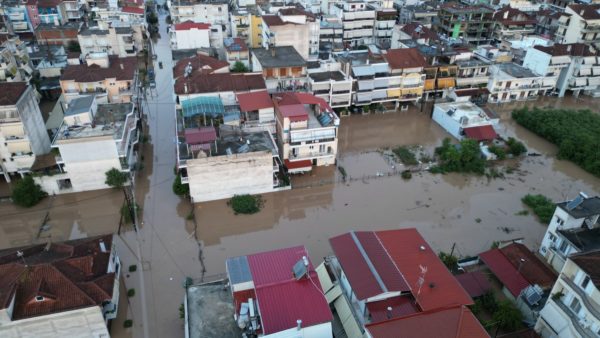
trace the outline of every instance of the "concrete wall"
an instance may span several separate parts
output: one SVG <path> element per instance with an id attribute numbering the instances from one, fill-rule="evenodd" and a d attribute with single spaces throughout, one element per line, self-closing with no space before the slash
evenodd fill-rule
<path id="1" fill-rule="evenodd" d="M 269 151 L 219 156 L 187 160 L 187 171 L 189 179 L 190 194 L 194 202 L 200 202 L 230 198 L 237 194 L 259 194 L 273 191 L 273 166 L 272 153 Z"/>
<path id="2" fill-rule="evenodd" d="M 49 338 L 60 337 L 64 338 L 93 337 L 110 337 L 99 306 L 94 306 L 72 311 L 67 311 L 45 316 L 36 317 L 5 323 L 0 326 L 0 337 L 7 338 Z"/>
<path id="3" fill-rule="evenodd" d="M 534 48 L 530 47 L 528 50 L 523 62 L 523 67 L 527 68 L 538 74 L 547 74 L 549 65 L 552 57 L 548 54 Z"/>
<path id="4" fill-rule="evenodd" d="M 47 154 L 50 150 L 50 140 L 39 108 L 38 101 L 31 86 L 30 85 L 18 102 L 17 106 L 22 123 L 23 123 L 26 134 L 31 144 L 31 148 L 34 154 L 37 155 Z"/>
<path id="5" fill-rule="evenodd" d="M 333 337 L 331 322 L 315 325 L 308 327 L 304 327 L 299 330 L 295 327 L 287 330 L 272 334 L 261 336 L 264 338 L 296 338 L 300 337 L 305 338 L 329 338 Z"/>
<path id="6" fill-rule="evenodd" d="M 458 140 L 462 139 L 460 132 L 460 123 L 451 117 L 447 115 L 446 111 L 445 111 L 439 107 L 435 107 L 433 112 L 432 119 L 436 122 L 445 130 Z"/>
<path id="7" fill-rule="evenodd" d="M 289 24 L 278 26 L 273 26 L 269 27 L 263 23 L 263 34 L 262 43 L 264 48 L 267 48 L 270 42 L 268 34 L 270 32 L 274 33 L 274 37 L 270 40 L 274 42 L 274 46 L 293 46 L 300 55 L 306 60 L 309 58 L 309 39 L 311 35 L 309 24 L 298 25 L 300 24 Z"/>
<path id="8" fill-rule="evenodd" d="M 201 30 L 197 29 L 189 29 L 191 30 L 173 31 L 172 47 L 177 50 L 182 49 L 191 49 L 206 48 L 210 48 L 209 29 L 205 29 Z"/>

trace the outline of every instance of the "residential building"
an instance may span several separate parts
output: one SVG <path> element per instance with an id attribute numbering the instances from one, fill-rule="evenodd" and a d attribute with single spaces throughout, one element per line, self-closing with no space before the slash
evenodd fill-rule
<path id="1" fill-rule="evenodd" d="M 6 23 L 12 30 L 12 32 L 18 35 L 20 34 L 29 33 L 33 32 L 35 29 L 31 20 L 30 15 L 28 8 L 26 4 L 19 0 L 7 0 L 2 3 L 1 15 L 7 18 Z"/>
<path id="2" fill-rule="evenodd" d="M 541 243 L 539 252 L 556 271 L 562 271 L 565 263 L 569 255 L 577 253 L 583 253 L 600 249 L 600 225 L 598 222 L 600 215 L 600 197 L 588 197 L 585 193 L 580 193 L 577 197 L 572 200 L 558 203 Z"/>
<path id="3" fill-rule="evenodd" d="M 434 20 L 438 16 L 438 12 L 436 8 L 425 3 L 419 6 L 415 5 L 395 5 L 395 6 L 399 12 L 398 23 L 401 25 L 408 24 L 413 22 L 417 22 L 427 27 L 431 28 Z"/>
<path id="4" fill-rule="evenodd" d="M 509 50 L 512 55 L 512 60 L 516 63 L 522 65 L 528 49 L 532 47 L 537 45 L 542 46 L 550 46 L 554 44 L 554 43 L 549 37 L 545 37 L 537 35 L 531 35 L 517 39 L 508 40 L 501 42 L 498 47 L 503 50 Z"/>
<path id="5" fill-rule="evenodd" d="M 33 71 L 30 65 L 27 47 L 26 49 L 27 43 L 23 42 L 17 35 L 12 35 L 4 34 L 0 36 L 0 81 L 9 81 L 14 82 L 29 81 L 33 75 Z"/>
<path id="6" fill-rule="evenodd" d="M 397 11 L 392 8 L 381 8 L 375 7 L 371 5 L 373 8 L 377 9 L 375 18 L 373 35 L 374 37 L 374 42 L 379 48 L 386 49 L 390 48 L 391 44 L 392 36 L 397 17 Z"/>
<path id="7" fill-rule="evenodd" d="M 554 89 L 556 83 L 554 78 L 547 78 L 528 69 L 513 63 L 503 63 L 490 66 L 490 79 L 488 83 L 488 89 L 490 93 L 489 102 L 496 103 L 500 103 L 536 99 L 538 95 L 544 95 Z"/>
<path id="8" fill-rule="evenodd" d="M 321 166 L 336 164 L 338 138 L 339 118 L 330 106 L 323 99 L 308 93 L 286 92 L 273 94 L 276 117 L 277 138 L 279 145 L 280 156 L 289 174 L 313 170 L 312 165 Z"/>
<path id="9" fill-rule="evenodd" d="M 536 30 L 536 34 L 547 36 L 552 40 L 558 27 L 558 22 L 563 12 L 553 11 L 549 9 L 545 9 L 534 13 L 537 21 Z"/>
<path id="10" fill-rule="evenodd" d="M 64 2 L 61 0 L 37 0 L 38 14 L 41 23 L 48 24 L 52 24 L 56 26 L 62 25 L 67 22 L 67 14 Z"/>
<path id="11" fill-rule="evenodd" d="M 37 0 L 30 0 L 26 2 L 26 5 L 28 16 L 31 22 L 33 30 L 34 30 L 40 25 L 41 21 L 39 14 L 38 8 L 38 4 Z"/>
<path id="12" fill-rule="evenodd" d="M 265 80 L 269 92 L 292 90 L 294 91 L 301 90 L 306 90 L 308 81 L 306 60 L 299 54 L 293 46 L 282 46 L 278 47 L 260 48 L 251 49 L 251 67 L 253 72 L 261 72 Z"/>
<path id="13" fill-rule="evenodd" d="M 401 331 L 403 337 L 445 337 L 476 338 L 489 336 L 475 317 L 466 306 L 474 303 L 472 299 L 442 263 L 436 254 L 414 227 L 387 231 L 355 231 L 331 238 L 330 243 L 335 256 L 325 257 L 325 262 L 316 268 L 319 280 L 330 305 L 339 315 L 344 329 L 348 337 L 371 337 L 384 338 L 398 337 Z"/>
<path id="14" fill-rule="evenodd" d="M 309 83 L 309 91 L 318 97 L 323 99 L 333 108 L 349 107 L 352 101 L 353 85 L 353 79 L 347 74 L 342 71 L 340 63 L 331 58 L 326 60 L 320 59 L 318 62 L 318 67 L 308 67 Z"/>
<path id="15" fill-rule="evenodd" d="M 439 13 L 439 22 L 437 26 L 438 31 L 449 38 L 456 39 L 476 45 L 489 44 L 492 40 L 494 27 L 493 10 L 483 5 L 463 5 L 456 3 L 445 3 L 440 6 Z"/>
<path id="16" fill-rule="evenodd" d="M 110 321 L 116 318 L 119 309 L 119 279 L 121 272 L 121 263 L 117 254 L 113 235 L 98 236 L 62 242 L 49 241 L 45 243 L 24 247 L 3 250 L 0 254 L 1 261 L 0 270 L 3 278 L 0 284 L 1 295 L 0 310 L 0 336 L 8 338 L 31 338 L 43 336 L 58 336 L 67 338 L 86 337 L 108 337 Z"/>
<path id="17" fill-rule="evenodd" d="M 458 89 L 486 88 L 489 80 L 489 72 L 490 64 L 486 62 L 474 58 L 469 60 L 463 60 L 455 62 L 457 66 L 456 87 Z"/>
<path id="18" fill-rule="evenodd" d="M 204 23 L 196 23 L 192 21 L 185 21 L 185 22 L 173 24 L 169 31 L 171 43 L 171 49 L 177 50 L 182 49 L 190 49 L 209 48 L 211 47 L 209 34 L 211 25 Z"/>
<path id="19" fill-rule="evenodd" d="M 551 291 L 551 296 L 542 310 L 535 326 L 535 330 L 544 338 L 553 337 L 573 337 L 577 338 L 596 337 L 600 329 L 600 285 L 599 281 L 600 251 L 592 251 L 586 253 L 574 254 L 567 258 L 559 277 Z"/>
<path id="20" fill-rule="evenodd" d="M 106 172 L 114 168 L 124 172 L 130 172 L 135 166 L 137 162 L 138 123 L 139 115 L 133 103 L 98 104 L 94 95 L 88 95 L 71 100 L 65 112 L 62 124 L 53 139 L 52 147 L 56 149 L 56 167 L 51 169 L 51 175 L 41 175 L 34 178 L 48 194 L 58 194 L 111 188 L 106 183 Z"/>
<path id="21" fill-rule="evenodd" d="M 296 50 L 305 60 L 312 59 L 316 59 L 319 49 L 319 33 L 320 23 L 316 20 L 314 15 L 305 11 L 295 8 L 287 8 L 279 11 L 277 15 L 262 15 L 263 22 L 262 27 L 262 48 L 268 48 L 286 46 L 293 46 Z"/>
<path id="22" fill-rule="evenodd" d="M 197 23 L 207 23 L 213 26 L 221 26 L 224 35 L 228 36 L 230 33 L 228 0 L 202 0 L 200 1 L 167 1 L 168 4 L 171 18 L 173 23 L 182 23 L 187 21 L 191 21 Z"/>
<path id="23" fill-rule="evenodd" d="M 345 48 L 357 47 L 357 46 L 373 44 L 374 42 L 374 30 L 376 15 L 376 11 L 371 7 L 369 7 L 367 2 L 358 0 L 349 0 L 338 3 L 332 8 L 333 12 L 330 14 L 335 14 L 342 20 L 343 28 L 343 42 Z"/>
<path id="24" fill-rule="evenodd" d="M 430 45 L 430 43 L 433 43 L 439 39 L 438 35 L 434 31 L 427 27 L 417 22 L 413 22 L 408 24 L 400 25 L 395 25 L 392 33 L 391 44 L 391 48 L 395 49 L 400 48 L 403 40 L 414 40 L 419 44 Z"/>
<path id="25" fill-rule="evenodd" d="M 225 51 L 225 58 L 232 68 L 236 62 L 241 62 L 246 68 L 250 69 L 250 63 L 249 50 L 245 42 L 242 38 L 225 38 L 223 42 L 224 47 Z"/>
<path id="26" fill-rule="evenodd" d="M 242 130 L 247 131 L 258 131 L 267 130 L 272 134 L 276 134 L 276 122 L 275 117 L 274 104 L 271 97 L 267 91 L 257 91 L 253 92 L 236 94 L 236 97 L 240 112 L 240 125 Z"/>
<path id="27" fill-rule="evenodd" d="M 473 56 L 478 59 L 491 64 L 498 63 L 508 63 L 512 61 L 512 56 L 511 51 L 502 49 L 491 45 L 484 45 L 479 47 L 473 51 Z"/>
<path id="28" fill-rule="evenodd" d="M 523 12 L 529 13 L 538 12 L 542 7 L 542 5 L 543 4 L 528 0 L 510 0 L 508 6 L 515 9 L 519 10 Z"/>
<path id="29" fill-rule="evenodd" d="M 46 44 L 55 45 L 61 44 L 66 47 L 72 42 L 78 42 L 78 34 L 82 23 L 75 23 L 71 22 L 64 25 L 59 26 L 55 26 L 52 24 L 41 24 L 36 28 L 35 33 L 36 41 L 41 45 L 48 45 Z"/>
<path id="30" fill-rule="evenodd" d="M 494 31 L 494 37 L 496 41 L 502 41 L 516 39 L 521 39 L 526 36 L 534 33 L 537 22 L 533 16 L 514 8 L 507 6 L 494 13 L 493 18 L 495 22 Z"/>
<path id="31" fill-rule="evenodd" d="M 455 138 L 461 140 L 465 138 L 474 139 L 479 142 L 484 141 L 490 141 L 496 139 L 498 136 L 493 126 L 498 126 L 499 119 L 497 117 L 488 115 L 484 109 L 479 107 L 473 103 L 468 102 L 454 102 L 438 103 L 434 105 L 432 119 Z"/>
<path id="32" fill-rule="evenodd" d="M 263 21 L 261 16 L 257 14 L 251 13 L 250 16 L 250 44 L 251 48 L 260 48 L 262 45 L 262 25 Z"/>
<path id="33" fill-rule="evenodd" d="M 0 171 L 7 182 L 11 181 L 10 175 L 29 173 L 37 157 L 50 152 L 50 142 L 39 107 L 37 98 L 33 87 L 24 82 L 0 82 L 0 90 L 3 94 L 0 99 L 0 159 Z"/>
<path id="34" fill-rule="evenodd" d="M 84 14 L 84 5 L 80 2 L 76 0 L 63 0 L 64 8 L 66 15 L 66 20 L 72 22 L 78 22 L 83 20 Z"/>
<path id="35" fill-rule="evenodd" d="M 558 27 L 555 33 L 555 42 L 564 44 L 577 43 L 582 43 L 591 44 L 595 46 L 600 42 L 600 4 L 576 4 L 574 3 L 567 6 L 558 21 Z"/>
<path id="36" fill-rule="evenodd" d="M 389 72 L 387 84 L 388 89 L 387 94 L 388 98 L 393 98 L 397 101 L 396 108 L 398 108 L 402 103 L 405 108 L 407 103 L 415 103 L 420 99 L 424 92 L 426 83 L 426 77 L 423 73 L 428 65 L 422 54 L 416 48 L 407 48 L 403 49 L 392 49 L 388 50 L 384 57 L 387 61 L 389 66 Z M 381 75 L 375 72 L 374 84 L 374 88 L 380 87 Z"/>
<path id="37" fill-rule="evenodd" d="M 556 79 L 556 90 L 559 97 L 563 97 L 567 91 L 573 92 L 574 97 L 584 93 L 595 97 L 600 95 L 600 67 L 596 67 L 598 54 L 595 49 L 587 45 L 579 43 L 574 44 L 556 44 L 552 46 L 536 46 L 529 49 L 525 58 L 523 65 L 528 68 L 534 71 Z"/>
<path id="38" fill-rule="evenodd" d="M 431 98 L 436 99 L 445 97 L 446 94 L 456 86 L 456 80 L 458 69 L 457 65 L 441 63 L 436 63 L 433 65 L 426 65 L 423 71 L 425 74 L 424 97 L 426 101 Z"/>
<path id="39" fill-rule="evenodd" d="M 60 80 L 60 85 L 68 103 L 73 98 L 83 95 L 87 95 L 94 94 L 98 103 L 111 103 L 132 102 L 135 95 L 137 95 L 137 73 L 138 61 L 137 57 L 131 57 L 121 58 L 114 56 L 109 56 L 105 53 L 92 53 L 85 58 L 86 63 L 78 65 L 69 65 L 65 68 Z"/>
<path id="40" fill-rule="evenodd" d="M 101 29 L 97 27 L 95 28 L 87 28 L 79 32 L 78 39 L 81 50 L 81 54 L 85 57 L 95 53 L 105 53 L 112 56 L 113 55 L 123 58 L 137 55 L 137 52 L 141 50 L 141 46 L 136 46 L 136 45 L 133 35 L 133 30 L 129 27 L 111 27 L 107 29 Z"/>
<path id="41" fill-rule="evenodd" d="M 343 26 L 342 22 L 338 17 L 334 16 L 329 16 L 320 21 L 319 44 L 319 50 L 324 51 L 341 51 L 343 48 Z"/>
<path id="42" fill-rule="evenodd" d="M 248 9 L 244 8 L 239 8 L 231 12 L 230 19 L 231 30 L 233 38 L 240 38 L 244 40 L 248 45 L 252 45 L 252 39 L 251 34 L 252 30 L 251 26 L 252 14 Z"/>
<path id="43" fill-rule="evenodd" d="M 35 47 L 33 51 L 29 54 L 32 65 L 39 73 L 42 83 L 45 79 L 52 78 L 56 79 L 57 88 L 60 89 L 60 86 L 58 82 L 63 70 L 67 65 L 67 59 L 68 57 L 64 47 L 61 45 L 43 45 Z"/>

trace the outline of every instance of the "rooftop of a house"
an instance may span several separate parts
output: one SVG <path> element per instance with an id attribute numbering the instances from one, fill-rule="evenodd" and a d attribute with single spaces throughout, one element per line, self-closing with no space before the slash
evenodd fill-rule
<path id="1" fill-rule="evenodd" d="M 269 47 L 269 49 L 261 48 L 253 48 L 251 51 L 263 68 L 297 67 L 302 67 L 306 66 L 306 62 L 293 46 L 279 46 L 275 47 Z"/>
<path id="2" fill-rule="evenodd" d="M 588 275 L 596 287 L 596 288 L 600 289 L 600 251 L 597 250 L 589 252 L 576 254 L 572 255 L 569 259 L 573 261 L 576 265 Z"/>
<path id="3" fill-rule="evenodd" d="M 380 55 L 374 55 L 366 50 L 359 50 L 357 51 L 349 51 L 337 52 L 333 54 L 335 58 L 339 61 L 343 63 L 348 63 L 354 66 L 360 66 L 369 64 L 384 63 L 387 65 L 387 61 Z"/>
<path id="4" fill-rule="evenodd" d="M 109 30 L 106 30 L 100 29 L 97 27 L 89 27 L 91 28 L 86 28 L 79 32 L 79 35 L 85 36 L 102 35 L 107 35 L 109 34 Z"/>
<path id="5" fill-rule="evenodd" d="M 255 91 L 257 92 L 242 93 L 236 94 L 237 99 L 240 107 L 240 112 L 245 112 L 256 111 L 261 109 L 272 108 L 274 107 L 273 101 L 267 91 Z"/>
<path id="6" fill-rule="evenodd" d="M 217 146 L 216 153 L 212 156 L 221 156 L 235 154 L 270 151 L 273 155 L 277 155 L 278 151 L 273 139 L 267 131 L 261 131 L 263 132 L 244 133 L 243 136 L 232 134 L 222 134 L 220 138 L 217 139 Z"/>
<path id="7" fill-rule="evenodd" d="M 89 112 L 92 106 L 95 99 L 95 95 L 85 95 L 71 100 L 68 105 L 67 109 L 64 113 L 65 116 L 77 115 L 82 113 Z"/>
<path id="8" fill-rule="evenodd" d="M 308 121 L 308 129 L 339 125 L 339 119 L 333 110 L 325 100 L 308 93 L 282 92 L 273 94 L 273 100 L 277 113 L 293 122 Z M 319 112 L 316 116 L 317 111 L 312 106 L 319 106 Z"/>
<path id="9" fill-rule="evenodd" d="M 439 39 L 438 35 L 434 31 L 418 22 L 413 22 L 402 26 L 401 31 L 409 35 L 413 39 L 426 39 L 435 40 Z"/>
<path id="10" fill-rule="evenodd" d="M 64 1 L 60 0 L 37 0 L 37 4 L 38 8 L 53 8 L 58 6 Z"/>
<path id="11" fill-rule="evenodd" d="M 134 14 L 143 15 L 144 13 L 144 8 L 134 7 L 126 6 L 128 7 L 122 7 L 121 10 L 123 13 Z"/>
<path id="12" fill-rule="evenodd" d="M 496 22 L 499 22 L 505 25 L 534 25 L 538 22 L 536 19 L 528 14 L 510 6 L 506 6 L 495 12 L 493 17 Z"/>
<path id="13" fill-rule="evenodd" d="M 596 56 L 597 52 L 594 48 L 588 45 L 581 43 L 575 43 L 571 44 L 555 44 L 551 46 L 546 46 L 538 45 L 534 46 L 534 48 L 552 56 L 581 56 L 585 57 L 590 56 Z"/>
<path id="14" fill-rule="evenodd" d="M 313 81 L 318 82 L 333 80 L 336 81 L 341 81 L 346 80 L 346 76 L 340 71 L 326 71 L 328 72 L 323 72 L 309 73 L 309 76 Z"/>
<path id="15" fill-rule="evenodd" d="M 584 227 L 583 228 L 569 229 L 560 229 L 557 231 L 580 251 L 578 252 L 586 252 L 591 251 L 600 250 L 600 228 L 595 228 L 591 229 Z"/>
<path id="16" fill-rule="evenodd" d="M 541 77 L 529 69 L 521 66 L 514 63 L 501 63 L 495 65 L 501 72 L 501 74 L 505 74 L 505 76 L 495 76 L 499 79 L 522 78 L 535 78 Z"/>
<path id="17" fill-rule="evenodd" d="M 11 320 L 18 320 L 37 316 L 41 316 L 93 306 L 101 306 L 103 302 L 111 300 L 115 278 L 115 273 L 107 273 L 112 246 L 113 235 L 104 235 L 94 237 L 55 243 L 51 242 L 25 247 L 0 250 L 0 309 L 5 309 L 9 306 L 14 295 L 14 307 Z"/>
<path id="18" fill-rule="evenodd" d="M 189 72 L 188 77 L 193 77 L 198 73 L 207 74 L 219 71 L 229 72 L 229 63 L 200 53 L 196 53 L 193 56 L 180 59 L 173 68 L 173 75 L 175 79 L 185 76 L 186 72 Z"/>
<path id="19" fill-rule="evenodd" d="M 42 23 L 37 26 L 35 30 L 38 31 L 57 31 L 78 30 L 82 26 L 82 22 L 68 22 L 66 23 L 58 26 L 51 23 Z"/>
<path id="20" fill-rule="evenodd" d="M 225 38 L 223 42 L 224 42 L 224 47 L 227 51 L 231 53 L 234 52 L 239 52 L 248 51 L 248 48 L 245 42 L 242 38 Z"/>
<path id="21" fill-rule="evenodd" d="M 514 267 L 509 259 L 504 255 L 500 249 L 495 248 L 479 254 L 480 259 L 492 272 L 515 298 L 519 296 L 522 291 L 530 285 L 528 281 L 519 273 L 518 269 Z"/>
<path id="22" fill-rule="evenodd" d="M 310 19 L 314 19 L 317 17 L 312 13 L 306 10 L 300 5 L 298 3 L 296 7 L 290 7 L 284 8 L 279 10 L 280 15 L 289 16 L 298 16 L 302 15 L 305 16 Z"/>
<path id="23" fill-rule="evenodd" d="M 582 196 L 581 194 L 572 200 L 559 203 L 557 203 L 557 207 L 561 208 L 571 216 L 577 219 L 580 219 L 596 215 L 600 215 L 600 196 L 588 197 Z"/>
<path id="24" fill-rule="evenodd" d="M 219 337 L 241 337 L 241 332 L 233 317 L 234 312 L 235 312 L 231 290 L 229 289 L 227 280 L 219 281 L 189 286 L 186 290 L 187 300 L 187 315 L 190 338 Z M 210 311 L 207 311 L 206 304 L 210 304 Z"/>
<path id="25" fill-rule="evenodd" d="M 490 291 L 491 285 L 489 281 L 484 273 L 480 271 L 474 271 L 472 272 L 468 272 L 454 276 L 471 297 L 474 298 L 482 296 Z"/>
<path id="26" fill-rule="evenodd" d="M 118 81 L 133 80 L 138 66 L 138 61 L 137 57 L 129 57 L 121 58 L 114 56 L 109 56 L 109 67 L 103 68 L 95 64 L 88 66 L 87 64 L 73 65 L 69 65 L 65 68 L 60 80 L 72 80 L 79 83 L 83 83 L 98 82 L 113 78 Z"/>
<path id="27" fill-rule="evenodd" d="M 573 3 L 566 6 L 574 12 L 581 17 L 586 20 L 600 20 L 600 4 L 581 4 Z"/>
<path id="28" fill-rule="evenodd" d="M 3 93 L 0 96 L 0 106 L 11 106 L 16 105 L 21 97 L 27 89 L 29 85 L 25 82 L 0 82 L 0 93 Z"/>
<path id="29" fill-rule="evenodd" d="M 70 126 L 65 123 L 62 124 L 56 136 L 56 141 L 87 138 L 94 137 L 111 136 L 116 139 L 120 139 L 125 128 L 129 129 L 132 127 L 133 119 L 126 119 L 129 114 L 133 113 L 134 107 L 133 103 L 115 103 L 111 104 L 102 104 L 98 105 L 96 113 L 91 124 L 79 125 L 72 125 Z"/>
<path id="30" fill-rule="evenodd" d="M 384 57 L 388 62 L 391 69 L 421 68 L 422 67 L 429 66 L 425 58 L 417 48 L 405 48 L 403 49 L 389 49 L 385 55 L 384 53 Z"/>
<path id="31" fill-rule="evenodd" d="M 457 122 L 461 123 L 460 122 L 467 119 L 465 125 L 471 126 L 480 125 L 487 125 L 492 123 L 490 118 L 482 108 L 478 106 L 471 102 L 447 102 L 443 103 L 435 103 L 435 109 L 438 110 L 438 109 L 447 113 L 447 115 Z"/>
<path id="32" fill-rule="evenodd" d="M 210 29 L 211 24 L 203 23 L 196 23 L 192 21 L 188 20 L 174 25 L 174 30 L 177 31 L 187 31 L 196 29 L 197 30 L 206 30 Z"/>
<path id="33" fill-rule="evenodd" d="M 176 80 L 175 85 L 175 93 L 179 95 L 187 94 L 206 93 L 213 93 L 229 91 L 238 92 L 246 92 L 260 90 L 266 90 L 266 83 L 261 73 L 224 73 L 204 74 L 197 72 L 186 78 L 181 77 Z"/>
<path id="34" fill-rule="evenodd" d="M 554 284 L 558 275 L 543 262 L 531 251 L 524 245 L 519 243 L 513 243 L 500 249 L 502 253 L 528 282 L 532 285 L 538 285 L 543 289 L 550 289 Z"/>
<path id="35" fill-rule="evenodd" d="M 490 64 L 482 60 L 476 59 L 471 59 L 469 60 L 460 60 L 455 63 L 459 68 L 474 68 L 489 67 Z"/>
<path id="36" fill-rule="evenodd" d="M 490 8 L 484 5 L 466 5 L 455 2 L 451 2 L 449 3 L 445 3 L 440 6 L 441 9 L 449 12 L 455 14 L 472 14 L 470 13 L 477 14 L 489 14 L 493 13 L 493 9 Z"/>
<path id="37" fill-rule="evenodd" d="M 440 308 L 423 312 L 413 314 L 405 317 L 392 319 L 387 321 L 366 325 L 367 330 L 372 338 L 402 338 L 425 337 L 448 338 L 489 338 L 490 336 L 469 308 L 463 305 L 456 305 L 456 306 Z"/>

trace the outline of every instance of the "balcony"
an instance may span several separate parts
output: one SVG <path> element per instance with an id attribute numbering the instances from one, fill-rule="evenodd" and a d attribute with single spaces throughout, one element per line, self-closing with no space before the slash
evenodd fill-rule
<path id="1" fill-rule="evenodd" d="M 309 159 L 313 159 L 331 156 L 333 156 L 336 154 L 332 151 L 318 152 L 311 152 L 299 154 L 294 154 L 294 153 L 290 151 L 289 156 L 289 158 L 294 160 Z"/>
<path id="2" fill-rule="evenodd" d="M 13 25 L 13 30 L 17 32 L 27 31 L 29 29 L 28 26 L 27 22 L 15 22 L 11 25 Z"/>
<path id="3" fill-rule="evenodd" d="M 18 12 L 20 13 L 12 13 L 8 14 L 10 21 L 16 22 L 20 21 L 24 21 L 25 20 L 25 16 L 23 12 Z"/>
<path id="4" fill-rule="evenodd" d="M 575 329 L 582 337 L 589 338 L 597 338 L 597 336 L 590 330 L 584 327 L 580 322 L 578 316 L 573 313 L 572 310 L 560 301 L 556 301 L 555 303 L 570 320 L 572 325 Z"/>
<path id="5" fill-rule="evenodd" d="M 600 318 L 600 305 L 594 302 L 589 295 L 586 294 L 584 290 L 582 290 L 580 286 L 575 283 L 572 279 L 565 275 L 561 273 L 561 281 L 565 282 L 580 298 L 585 308 L 596 318 Z"/>

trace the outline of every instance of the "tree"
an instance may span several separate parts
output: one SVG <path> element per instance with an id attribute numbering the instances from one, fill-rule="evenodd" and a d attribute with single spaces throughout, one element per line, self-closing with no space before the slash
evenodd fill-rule
<path id="1" fill-rule="evenodd" d="M 105 184 L 111 187 L 116 188 L 122 188 L 125 184 L 127 182 L 128 178 L 127 174 L 115 168 L 111 169 L 105 173 L 106 177 Z"/>
<path id="2" fill-rule="evenodd" d="M 158 22 L 158 18 L 154 12 L 150 12 L 147 16 L 147 22 L 151 25 L 156 25 Z"/>
<path id="3" fill-rule="evenodd" d="M 178 173 L 172 186 L 173 191 L 176 195 L 180 196 L 184 195 L 189 194 L 189 185 L 185 184 L 182 184 L 181 179 L 181 175 L 182 174 Z"/>
<path id="4" fill-rule="evenodd" d="M 72 41 L 69 41 L 68 46 L 67 48 L 69 52 L 79 53 L 81 52 L 81 48 L 78 42 L 74 40 L 70 40 Z"/>
<path id="5" fill-rule="evenodd" d="M 37 204 L 42 199 L 48 194 L 43 191 L 40 185 L 36 184 L 31 176 L 27 176 L 20 181 L 16 183 L 11 196 L 13 202 L 18 205 L 24 207 L 31 207 Z"/>
<path id="6" fill-rule="evenodd" d="M 435 153 L 438 157 L 439 161 L 439 170 L 435 171 L 448 172 L 461 172 L 483 174 L 485 169 L 485 161 L 481 155 L 479 145 L 477 141 L 469 139 L 462 140 L 459 145 L 452 144 L 449 138 L 443 140 L 442 146 L 436 148 Z"/>
<path id="7" fill-rule="evenodd" d="M 448 269 L 448 270 L 452 271 L 456 267 L 458 262 L 458 258 L 455 256 L 448 253 L 442 251 L 437 255 L 440 259 Z"/>
<path id="8" fill-rule="evenodd" d="M 254 196 L 246 194 L 247 195 L 235 195 L 228 203 L 232 208 L 236 214 L 242 213 L 243 214 L 253 214 L 259 212 L 263 204 L 262 198 L 260 195 Z"/>
<path id="9" fill-rule="evenodd" d="M 239 61 L 236 61 L 233 66 L 232 68 L 232 72 L 241 73 L 249 71 L 245 64 Z"/>
<path id="10" fill-rule="evenodd" d="M 507 300 L 502 301 L 498 302 L 497 310 L 493 314 L 492 318 L 495 323 L 496 327 L 504 331 L 511 332 L 517 329 L 520 325 L 523 319 L 522 314 L 511 302 Z"/>

